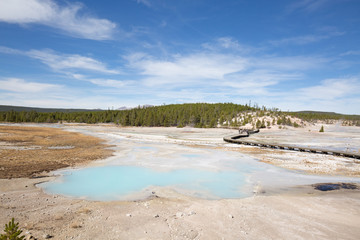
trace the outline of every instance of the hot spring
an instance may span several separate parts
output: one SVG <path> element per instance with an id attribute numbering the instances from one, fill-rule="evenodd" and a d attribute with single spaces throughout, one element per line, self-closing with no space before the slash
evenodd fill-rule
<path id="1" fill-rule="evenodd" d="M 160 141 L 144 142 L 126 138 L 113 134 L 100 133 L 115 146 L 115 156 L 104 161 L 100 161 L 88 167 L 55 171 L 54 174 L 58 176 L 56 180 L 43 183 L 39 185 L 45 192 L 64 195 L 69 197 L 103 201 L 122 200 L 135 200 L 148 197 L 157 189 L 165 188 L 190 196 L 208 199 L 241 198 L 248 197 L 254 194 L 254 190 L 260 187 L 263 191 L 313 183 L 339 181 L 353 181 L 354 179 L 343 177 L 319 176 L 304 174 L 300 172 L 287 170 L 270 165 L 238 152 L 224 151 L 208 146 L 194 147 L 173 143 L 165 143 Z"/>

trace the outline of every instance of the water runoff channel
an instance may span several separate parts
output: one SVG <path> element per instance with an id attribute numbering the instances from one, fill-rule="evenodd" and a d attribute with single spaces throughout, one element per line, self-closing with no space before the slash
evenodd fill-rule
<path id="1" fill-rule="evenodd" d="M 251 196 L 260 189 L 264 192 L 274 192 L 300 185 L 304 185 L 322 182 L 360 182 L 358 178 L 311 175 L 298 171 L 288 170 L 264 163 L 255 158 L 238 152 L 226 151 L 209 146 L 193 147 L 175 143 L 163 142 L 160 137 L 151 141 L 144 141 L 128 138 L 119 132 L 97 131 L 89 129 L 73 129 L 81 132 L 104 138 L 114 145 L 115 155 L 105 160 L 94 163 L 86 167 L 60 170 L 53 172 L 57 179 L 37 185 L 47 193 L 64 195 L 69 197 L 100 201 L 129 200 L 135 200 L 147 198 L 159 190 L 170 189 L 178 193 L 194 197 L 208 199 L 226 199 L 243 198 Z"/>

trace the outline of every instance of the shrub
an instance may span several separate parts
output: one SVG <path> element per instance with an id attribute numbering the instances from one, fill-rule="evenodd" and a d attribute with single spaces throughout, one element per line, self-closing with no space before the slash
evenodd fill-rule
<path id="1" fill-rule="evenodd" d="M 320 132 L 324 132 L 324 127 L 322 125 L 319 131 Z"/>
<path id="2" fill-rule="evenodd" d="M 297 128 L 301 126 L 297 123 L 295 122 L 294 121 L 293 125 L 296 129 Z"/>
<path id="3" fill-rule="evenodd" d="M 22 232 L 22 230 L 18 228 L 19 223 L 15 223 L 14 220 L 14 218 L 12 218 L 12 220 L 7 224 L 5 224 L 5 228 L 4 230 L 5 234 L 1 234 L 0 236 L 0 240 L 22 240 L 26 237 L 24 236 L 20 236 L 20 235 Z"/>

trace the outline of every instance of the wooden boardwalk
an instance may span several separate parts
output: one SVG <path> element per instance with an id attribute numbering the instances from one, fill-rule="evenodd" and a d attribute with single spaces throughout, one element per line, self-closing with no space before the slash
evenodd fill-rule
<path id="1" fill-rule="evenodd" d="M 346 157 L 351 158 L 360 159 L 360 153 L 354 153 L 341 151 L 337 151 L 325 149 L 314 148 L 306 147 L 302 147 L 285 144 L 275 144 L 263 143 L 246 140 L 244 139 L 250 135 L 246 133 L 242 133 L 233 136 L 223 137 L 224 141 L 231 143 L 241 144 L 246 145 L 276 149 L 290 150 L 295 151 L 314 153 L 323 154 Z"/>

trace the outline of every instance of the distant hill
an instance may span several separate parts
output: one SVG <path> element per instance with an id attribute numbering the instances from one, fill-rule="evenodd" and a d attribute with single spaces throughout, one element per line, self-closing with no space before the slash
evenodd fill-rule
<path id="1" fill-rule="evenodd" d="M 360 115 L 354 115 L 356 114 L 351 115 L 347 114 L 341 114 L 333 112 L 310 111 L 309 111 L 300 111 L 296 112 L 290 112 L 287 114 L 298 117 L 304 120 L 310 121 L 313 120 L 323 120 L 327 119 L 340 120 L 360 120 Z"/>
<path id="2" fill-rule="evenodd" d="M 20 112 L 24 111 L 26 112 L 35 111 L 41 113 L 60 112 L 68 113 L 73 112 L 80 112 L 99 111 L 105 111 L 101 109 L 72 109 L 54 108 L 42 108 L 30 107 L 18 106 L 0 105 L 0 112 L 5 112 L 10 111 L 12 110 L 16 112 Z"/>
<path id="3" fill-rule="evenodd" d="M 330 115 L 332 114 L 339 115 L 343 115 L 335 112 L 330 112 L 314 111 L 307 110 L 305 111 L 297 111 L 294 113 L 306 113 L 321 114 L 326 114 Z"/>

